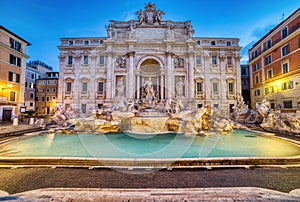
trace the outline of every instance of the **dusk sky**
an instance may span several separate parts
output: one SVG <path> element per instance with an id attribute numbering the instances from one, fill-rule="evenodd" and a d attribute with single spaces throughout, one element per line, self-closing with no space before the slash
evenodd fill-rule
<path id="1" fill-rule="evenodd" d="M 105 25 L 109 25 L 109 20 L 126 21 L 133 19 L 137 19 L 135 12 L 143 8 L 149 0 L 144 1 L 138 0 L 114 0 L 106 1 L 86 0 L 84 1 L 74 0 L 0 0 L 0 24 L 32 44 L 28 49 L 29 60 L 40 60 L 53 67 L 56 72 L 59 66 L 58 57 L 59 51 L 57 47 L 60 43 L 59 39 L 66 37 L 106 37 Z M 207 1 L 197 0 L 153 0 L 152 3 L 156 4 L 157 9 L 164 11 L 163 20 L 182 21 L 191 20 L 195 32 L 194 37 L 231 37 L 240 39 L 240 44 L 243 48 L 241 52 L 243 65 L 247 62 L 247 51 L 256 41 L 299 8 L 300 4 L 299 0 L 253 0 L 249 1 L 241 0 L 211 0 Z"/>

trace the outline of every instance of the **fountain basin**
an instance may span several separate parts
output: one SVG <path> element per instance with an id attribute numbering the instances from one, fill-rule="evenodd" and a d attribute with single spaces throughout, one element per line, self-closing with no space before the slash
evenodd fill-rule
<path id="1" fill-rule="evenodd" d="M 53 166 L 106 167 L 147 167 L 156 168 L 179 167 L 227 166 L 234 166 L 238 165 L 242 166 L 253 165 L 300 165 L 300 146 L 278 138 L 262 136 L 260 134 L 247 131 L 238 131 L 240 134 L 218 135 L 214 135 L 203 137 L 195 136 L 191 137 L 187 137 L 181 134 L 166 134 L 136 137 L 136 135 L 121 133 L 105 135 L 101 134 L 97 135 L 56 135 L 52 134 L 23 138 L 18 140 L 0 144 L 0 165 L 8 165 L 25 166 L 36 165 Z"/>

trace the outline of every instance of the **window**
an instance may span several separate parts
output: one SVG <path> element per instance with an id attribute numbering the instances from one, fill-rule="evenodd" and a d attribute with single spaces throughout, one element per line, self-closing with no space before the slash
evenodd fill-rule
<path id="1" fill-rule="evenodd" d="M 12 91 L 10 91 L 10 101 L 16 101 L 16 92 Z"/>
<path id="2" fill-rule="evenodd" d="M 72 65 L 73 63 L 73 56 L 68 56 L 68 65 Z"/>
<path id="3" fill-rule="evenodd" d="M 45 101 L 45 97 L 42 97 L 42 101 Z"/>
<path id="4" fill-rule="evenodd" d="M 214 46 L 216 45 L 216 42 L 215 41 L 211 41 L 211 45 Z"/>
<path id="5" fill-rule="evenodd" d="M 70 82 L 69 82 L 67 83 L 66 84 L 66 91 L 71 91 L 71 86 L 72 86 Z"/>
<path id="6" fill-rule="evenodd" d="M 201 82 L 197 82 L 196 86 L 197 84 L 196 88 L 197 94 L 201 94 L 203 91 L 203 83 Z"/>
<path id="7" fill-rule="evenodd" d="M 82 104 L 81 107 L 83 115 L 84 114 L 86 113 L 86 104 Z"/>
<path id="8" fill-rule="evenodd" d="M 105 59 L 104 61 L 104 56 L 102 54 L 100 57 L 99 63 L 100 65 L 104 65 Z"/>
<path id="9" fill-rule="evenodd" d="M 84 44 L 87 45 L 89 44 L 89 41 L 84 41 Z"/>
<path id="10" fill-rule="evenodd" d="M 254 57 L 257 57 L 258 55 L 258 50 L 255 50 L 254 55 Z"/>
<path id="11" fill-rule="evenodd" d="M 282 48 L 282 57 L 288 54 L 289 54 L 289 44 L 288 44 L 283 47 Z"/>
<path id="12" fill-rule="evenodd" d="M 265 94 L 268 95 L 269 93 L 273 93 L 274 91 L 273 86 L 272 86 L 265 88 Z"/>
<path id="13" fill-rule="evenodd" d="M 255 83 L 258 84 L 259 82 L 259 76 L 257 75 L 255 75 Z"/>
<path id="14" fill-rule="evenodd" d="M 293 87 L 293 81 L 289 81 L 282 84 L 282 90 L 292 89 Z"/>
<path id="15" fill-rule="evenodd" d="M 14 73 L 9 71 L 9 76 L 8 80 L 13 82 L 20 83 L 20 74 Z"/>
<path id="16" fill-rule="evenodd" d="M 226 44 L 228 45 L 226 46 L 231 46 L 231 42 L 229 41 L 228 40 Z"/>
<path id="17" fill-rule="evenodd" d="M 234 91 L 234 83 L 228 83 L 228 91 L 231 93 L 235 92 Z"/>
<path id="18" fill-rule="evenodd" d="M 259 68 L 259 63 L 258 62 L 254 64 L 254 71 L 257 71 Z"/>
<path id="19" fill-rule="evenodd" d="M 50 92 L 50 89 L 47 89 L 47 92 Z"/>
<path id="20" fill-rule="evenodd" d="M 281 39 L 283 39 L 288 36 L 288 27 L 285 27 L 281 32 Z"/>
<path id="21" fill-rule="evenodd" d="M 69 45 L 73 45 L 73 41 L 69 41 Z"/>
<path id="22" fill-rule="evenodd" d="M 196 64 L 199 65 L 201 64 L 201 56 L 196 56 Z"/>
<path id="23" fill-rule="evenodd" d="M 37 97 L 36 96 L 35 101 L 39 101 L 39 97 Z"/>
<path id="24" fill-rule="evenodd" d="M 35 75 L 33 74 L 31 74 L 31 79 L 34 79 L 35 77 Z"/>
<path id="25" fill-rule="evenodd" d="M 201 45 L 201 41 L 197 41 L 197 45 Z"/>
<path id="26" fill-rule="evenodd" d="M 50 99 L 47 95 L 46 100 L 48 103 L 50 100 Z"/>
<path id="27" fill-rule="evenodd" d="M 266 66 L 267 65 L 271 63 L 272 61 L 272 55 L 271 54 L 267 56 L 266 55 L 265 61 Z"/>
<path id="28" fill-rule="evenodd" d="M 260 94 L 260 90 L 255 90 L 254 93 L 255 96 L 259 96 Z"/>
<path id="29" fill-rule="evenodd" d="M 84 64 L 87 65 L 88 63 L 88 56 L 85 55 L 84 58 Z"/>
<path id="30" fill-rule="evenodd" d="M 51 83 L 50 79 L 49 81 L 48 79 L 47 84 L 50 85 Z"/>
<path id="31" fill-rule="evenodd" d="M 227 63 L 230 67 L 232 64 L 232 57 L 227 57 Z"/>
<path id="32" fill-rule="evenodd" d="M 273 76 L 272 69 L 268 69 L 267 72 L 267 79 L 271 79 Z"/>
<path id="33" fill-rule="evenodd" d="M 30 94 L 30 98 L 33 99 L 34 97 L 34 93 L 32 91 Z"/>
<path id="34" fill-rule="evenodd" d="M 103 82 L 99 82 L 98 85 L 98 91 L 99 93 L 103 93 L 104 89 L 104 83 Z"/>
<path id="35" fill-rule="evenodd" d="M 10 64 L 11 64 L 21 67 L 21 58 L 15 56 L 11 54 L 10 55 Z"/>
<path id="36" fill-rule="evenodd" d="M 31 108 L 33 105 L 33 103 L 31 101 L 30 104 Z"/>
<path id="37" fill-rule="evenodd" d="M 15 40 L 11 38 L 10 39 L 11 48 L 20 52 L 21 52 L 22 48 L 21 50 L 21 43 L 16 41 L 17 40 Z"/>
<path id="38" fill-rule="evenodd" d="M 212 64 L 215 65 L 217 64 L 217 56 L 212 56 Z"/>
<path id="39" fill-rule="evenodd" d="M 213 83 L 213 93 L 218 93 L 218 83 Z"/>
<path id="40" fill-rule="evenodd" d="M 283 63 L 282 66 L 282 73 L 285 74 L 289 72 L 289 64 L 287 63 Z"/>
<path id="41" fill-rule="evenodd" d="M 243 86 L 249 85 L 248 84 L 247 80 L 243 79 L 242 82 Z"/>
<path id="42" fill-rule="evenodd" d="M 53 88 L 53 92 L 56 92 L 56 88 Z"/>
<path id="43" fill-rule="evenodd" d="M 54 100 L 57 98 L 54 96 L 51 98 Z"/>
<path id="44" fill-rule="evenodd" d="M 44 79 L 43 84 L 46 85 L 46 81 Z"/>
<path id="45" fill-rule="evenodd" d="M 293 108 L 292 105 L 292 100 L 285 100 L 287 101 L 283 101 L 283 104 L 284 108 Z"/>
<path id="46" fill-rule="evenodd" d="M 87 83 L 82 83 L 82 90 L 83 92 L 87 92 Z"/>
<path id="47" fill-rule="evenodd" d="M 53 82 L 55 86 L 57 83 L 57 81 L 55 80 Z"/>
<path id="48" fill-rule="evenodd" d="M 242 75 L 248 75 L 247 70 L 247 68 L 242 68 Z"/>
<path id="49" fill-rule="evenodd" d="M 267 48 L 268 49 L 272 47 L 272 40 L 270 38 L 267 42 L 266 46 Z"/>

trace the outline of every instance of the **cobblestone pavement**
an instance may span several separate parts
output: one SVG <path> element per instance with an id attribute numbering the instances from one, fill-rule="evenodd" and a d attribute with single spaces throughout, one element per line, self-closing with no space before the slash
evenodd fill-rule
<path id="1" fill-rule="evenodd" d="M 141 174 L 133 174 L 127 170 L 123 172 L 106 169 L 95 169 L 91 170 L 87 169 L 71 168 L 18 168 L 14 169 L 0 168 L 0 190 L 13 194 L 31 190 L 46 188 L 134 188 L 201 188 L 224 187 L 257 187 L 275 190 L 287 193 L 295 189 L 300 188 L 300 182 L 299 177 L 300 171 L 300 167 L 294 168 L 261 168 L 247 169 L 243 168 L 235 169 L 214 169 L 210 170 L 202 169 L 178 169 L 170 171 L 164 170 Z"/>

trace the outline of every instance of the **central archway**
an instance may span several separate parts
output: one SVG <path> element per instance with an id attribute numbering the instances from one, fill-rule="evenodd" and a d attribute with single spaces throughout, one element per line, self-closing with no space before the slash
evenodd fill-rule
<path id="1" fill-rule="evenodd" d="M 165 76 L 163 73 L 163 65 L 161 61 L 158 59 L 150 56 L 144 58 L 140 61 L 138 66 L 139 72 L 136 79 L 137 83 L 137 90 L 135 94 L 137 99 L 144 99 L 147 97 L 149 100 L 149 87 L 152 91 L 151 92 L 151 99 L 159 101 L 160 100 L 164 99 L 165 93 L 165 87 L 164 89 L 165 83 Z M 151 88 L 147 85 L 151 84 Z"/>

